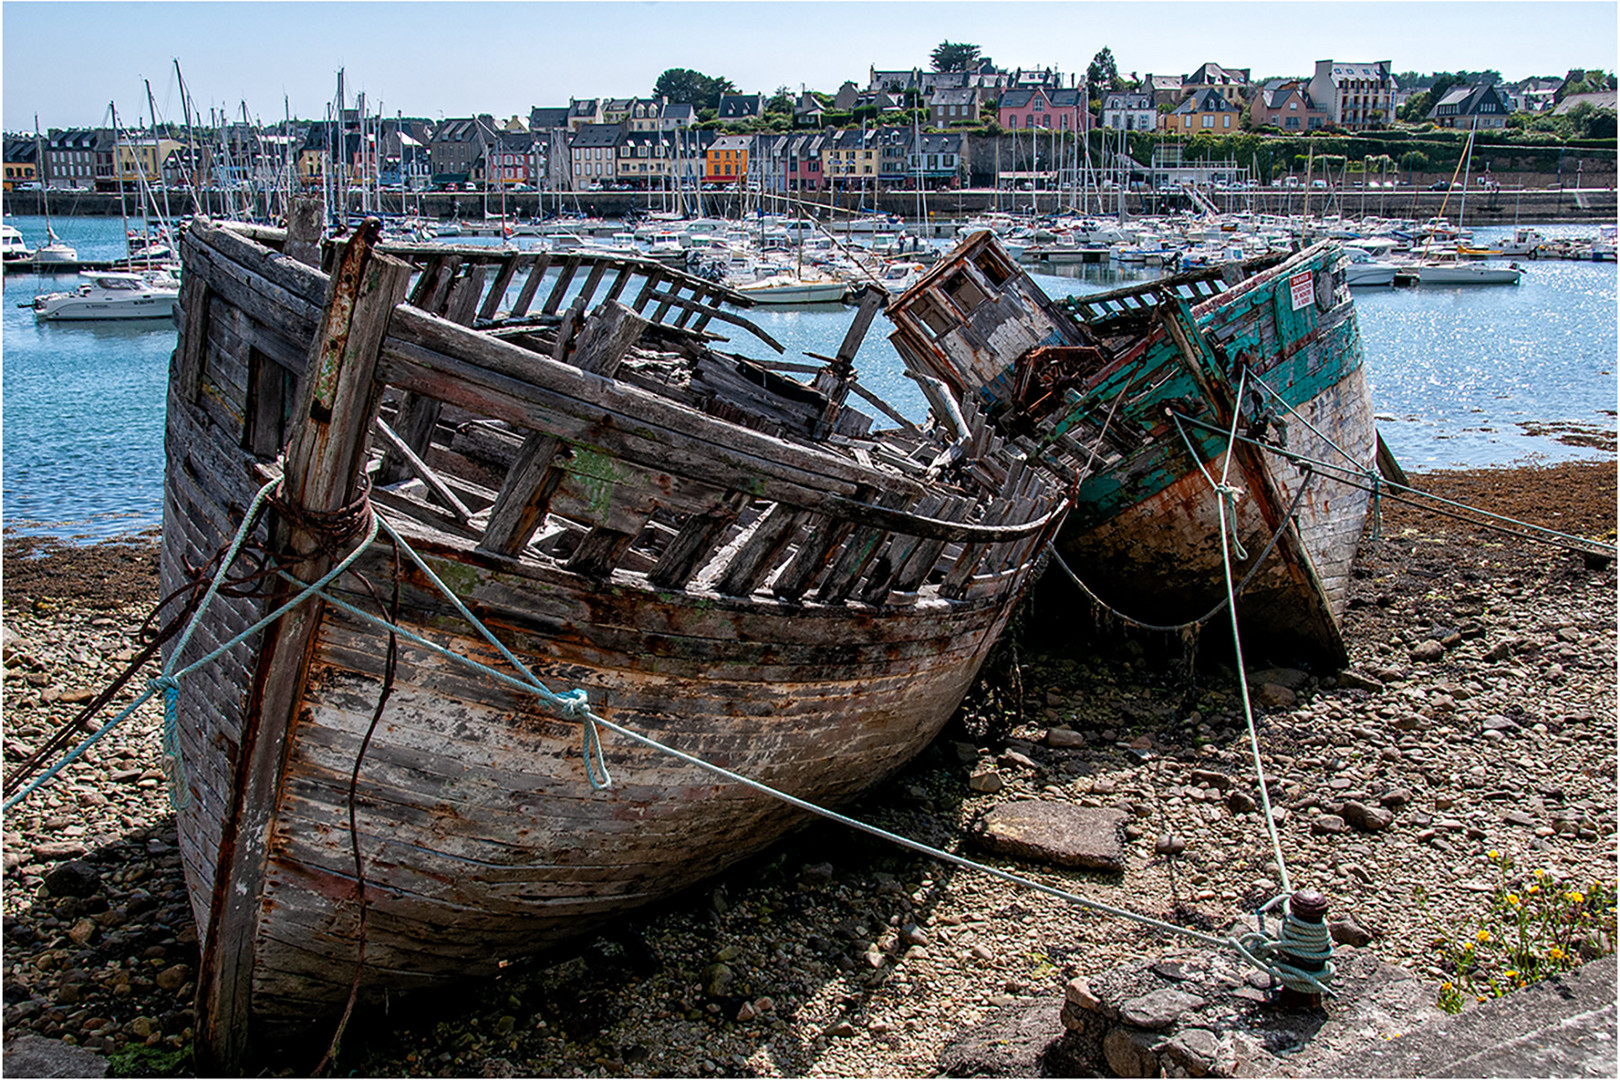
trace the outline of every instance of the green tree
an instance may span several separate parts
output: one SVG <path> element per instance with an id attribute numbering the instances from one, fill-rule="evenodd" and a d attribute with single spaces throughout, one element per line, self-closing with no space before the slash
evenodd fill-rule
<path id="1" fill-rule="evenodd" d="M 767 100 L 764 107 L 765 113 L 780 113 L 792 115 L 794 107 L 794 96 L 789 86 L 781 85 Z"/>
<path id="2" fill-rule="evenodd" d="M 671 68 L 663 72 L 654 84 L 653 93 L 666 97 L 670 102 L 691 104 L 696 110 L 717 109 L 721 94 L 736 93 L 736 88 L 730 80 L 720 77 L 711 77 L 695 70 L 682 68 Z"/>
<path id="3" fill-rule="evenodd" d="M 945 40 L 931 52 L 931 62 L 934 70 L 952 72 L 967 71 L 979 64 L 981 60 L 981 51 L 979 46 L 966 43 L 954 43 Z"/>
<path id="4" fill-rule="evenodd" d="M 1087 69 L 1087 80 L 1094 92 L 1105 91 L 1112 91 L 1120 89 L 1120 78 L 1116 61 L 1109 47 L 1104 46 L 1095 56 Z"/>

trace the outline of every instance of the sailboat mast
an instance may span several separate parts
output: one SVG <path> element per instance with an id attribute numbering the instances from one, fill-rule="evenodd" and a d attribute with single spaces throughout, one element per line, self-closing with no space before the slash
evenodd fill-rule
<path id="1" fill-rule="evenodd" d="M 192 195 L 194 212 L 205 213 L 202 203 L 199 178 L 200 157 L 195 136 L 189 97 L 177 58 L 174 63 L 187 133 L 188 148 L 184 160 L 185 164 L 184 174 L 188 180 Z"/>
<path id="2" fill-rule="evenodd" d="M 133 252 L 130 246 L 129 223 L 123 181 L 123 170 L 119 145 L 120 129 L 115 104 L 109 102 L 109 109 L 114 140 L 114 182 L 118 189 L 121 216 L 126 243 L 126 256 L 133 257 Z"/>
<path id="3" fill-rule="evenodd" d="M 143 79 L 149 103 L 150 126 L 153 140 L 154 163 L 161 177 L 162 162 L 156 124 L 155 102 L 150 85 L 149 79 Z M 168 185 L 163 183 L 163 225 L 160 233 L 167 235 L 168 224 L 172 219 L 168 198 Z"/>

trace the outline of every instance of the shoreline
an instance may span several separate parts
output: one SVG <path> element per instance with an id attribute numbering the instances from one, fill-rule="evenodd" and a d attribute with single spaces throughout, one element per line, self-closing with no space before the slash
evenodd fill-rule
<path id="1" fill-rule="evenodd" d="M 1169 943 L 1005 884 L 818 823 L 664 906 L 630 914 L 616 930 L 467 990 L 457 1002 L 396 1003 L 390 1023 L 357 1018 L 337 1071 L 392 1075 L 931 1075 L 948 1040 L 990 1014 Z M 1573 880 L 1615 882 L 1615 569 L 1389 501 L 1377 540 L 1364 537 L 1346 619 L 1352 667 L 1271 697 L 1260 730 L 1290 868 L 1368 932 L 1366 950 L 1438 984 L 1410 887 L 1424 882 L 1434 916 L 1464 920 L 1479 908 L 1491 849 Z M 1046 645 L 1025 635 L 1012 660 L 987 673 L 945 735 L 915 763 L 856 805 L 853 816 L 983 859 L 964 841 L 983 812 L 1016 798 L 1121 808 L 1127 816 L 1123 873 L 1064 871 L 989 856 L 989 861 L 1134 910 L 1223 928 L 1276 878 L 1257 817 L 1229 793 L 1254 791 L 1233 672 L 1152 660 L 1163 644 L 1123 642 L 1115 657 Z M 196 941 L 156 744 L 162 710 L 151 705 L 7 816 L 4 840 L 6 1033 L 66 1037 L 153 1075 L 186 1075 Z M 5 755 L 9 767 L 133 655 L 136 627 L 157 599 L 155 548 L 148 539 L 80 545 L 5 537 Z M 1615 467 L 1602 462 L 1414 474 L 1416 487 L 1565 532 L 1615 539 Z M 1364 832 L 1332 811 L 1355 800 L 1396 807 L 1386 828 Z M 993 793 L 968 786 L 970 774 L 991 769 L 1005 785 Z M 324 1048 L 324 1037 L 282 1068 L 305 1071 Z M 1166 835 L 1184 842 L 1174 855 L 1157 850 Z M 1222 774 L 1229 791 L 1197 777 Z"/>

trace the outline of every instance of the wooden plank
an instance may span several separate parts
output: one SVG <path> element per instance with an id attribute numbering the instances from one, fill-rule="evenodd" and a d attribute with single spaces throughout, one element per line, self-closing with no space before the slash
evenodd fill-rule
<path id="1" fill-rule="evenodd" d="M 807 535 L 782 573 L 772 585 L 772 592 L 781 599 L 797 602 L 809 588 L 824 569 L 833 552 L 847 539 L 854 529 L 853 522 L 816 514 L 812 521 Z"/>
<path id="2" fill-rule="evenodd" d="M 414 305 L 436 314 L 444 313 L 450 290 L 455 283 L 463 261 L 460 257 L 451 256 L 443 262 L 429 288 L 423 295 L 420 304 Z"/>
<path id="3" fill-rule="evenodd" d="M 576 273 L 581 261 L 580 257 L 575 254 L 566 257 L 556 282 L 542 307 L 542 313 L 550 315 L 556 314 L 563 298 Z"/>
<path id="4" fill-rule="evenodd" d="M 534 256 L 523 285 L 509 315 L 511 319 L 521 318 L 526 314 L 541 284 L 550 262 L 550 255 L 546 252 L 541 252 Z"/>
<path id="5" fill-rule="evenodd" d="M 587 533 L 565 563 L 565 569 L 588 577 L 600 579 L 608 577 L 626 553 L 635 539 L 636 535 L 602 526 L 596 526 Z"/>
<path id="6" fill-rule="evenodd" d="M 796 536 L 799 528 L 808 514 L 777 502 L 771 506 L 754 525 L 752 533 L 746 538 L 727 564 L 715 586 L 716 591 L 724 595 L 749 596 L 776 567 L 778 558 Z"/>
<path id="7" fill-rule="evenodd" d="M 609 264 L 605 262 L 597 262 L 592 267 L 578 295 L 583 307 L 589 308 L 591 299 L 603 276 Z"/>
<path id="8" fill-rule="evenodd" d="M 445 507 L 449 509 L 459 523 L 466 525 L 471 517 L 471 512 L 445 483 L 443 479 L 417 455 L 406 441 L 402 438 L 379 416 L 373 420 L 373 426 L 402 458 L 413 474 L 422 480 Z"/>
<path id="9" fill-rule="evenodd" d="M 722 536 L 736 520 L 748 497 L 743 492 L 733 492 L 708 512 L 690 514 L 655 566 L 648 574 L 648 580 L 657 589 L 682 590 L 713 553 Z"/>
<path id="10" fill-rule="evenodd" d="M 324 218 L 324 200 L 314 197 L 301 196 L 292 198 L 288 210 L 288 223 L 283 249 L 285 255 L 307 266 L 319 268 L 321 261 L 321 240 Z"/>
<path id="11" fill-rule="evenodd" d="M 520 255 L 514 252 L 502 260 L 495 278 L 477 315 L 478 320 L 492 320 L 516 272 Z"/>
<path id="12" fill-rule="evenodd" d="M 302 697 L 311 646 L 321 616 L 317 604 L 305 604 L 266 631 L 254 684 L 256 697 L 244 721 L 231 806 L 222 831 L 204 950 L 198 976 L 198 1052 L 203 1071 L 237 1073 L 248 1058 L 256 937 L 261 910 L 268 840 L 283 779 L 283 753 Z M 378 226 L 370 222 L 336 252 L 336 269 L 298 397 L 298 426 L 287 454 L 283 497 L 305 509 L 322 512 L 339 510 L 354 497 L 366 434 L 376 407 L 375 368 L 391 314 L 404 297 L 411 271 L 409 265 L 373 252 Z M 301 562 L 303 573 L 319 576 L 329 564 L 316 539 L 295 528 L 278 537 L 277 546 Z"/>
<path id="13" fill-rule="evenodd" d="M 817 602 L 831 605 L 844 603 L 853 592 L 861 576 L 877 556 L 888 533 L 885 529 L 864 524 L 852 532 L 816 593 Z M 879 497 L 878 506 L 895 507 L 903 504 L 903 497 L 897 492 L 888 491 Z"/>
<path id="14" fill-rule="evenodd" d="M 883 605 L 896 580 L 909 559 L 923 541 L 921 537 L 897 534 L 891 537 L 878 560 L 869 568 L 865 587 L 860 592 L 863 601 L 874 606 Z M 924 513 L 931 515 L 937 513 L 945 503 L 945 497 L 935 493 L 928 495 L 919 509 Z"/>
<path id="15" fill-rule="evenodd" d="M 618 299 L 633 273 L 632 269 L 628 266 L 621 266 L 609 291 L 603 301 L 614 301 Z"/>
<path id="16" fill-rule="evenodd" d="M 638 312 L 642 311 L 656 290 L 660 282 L 665 279 L 661 269 L 648 270 L 642 289 L 630 306 Z"/>

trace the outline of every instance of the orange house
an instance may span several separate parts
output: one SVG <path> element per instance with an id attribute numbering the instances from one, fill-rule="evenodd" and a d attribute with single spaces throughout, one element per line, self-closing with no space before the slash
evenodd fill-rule
<path id="1" fill-rule="evenodd" d="M 719 136 L 705 151 L 704 182 L 711 184 L 740 184 L 747 172 L 748 154 L 751 137 L 747 136 Z"/>

